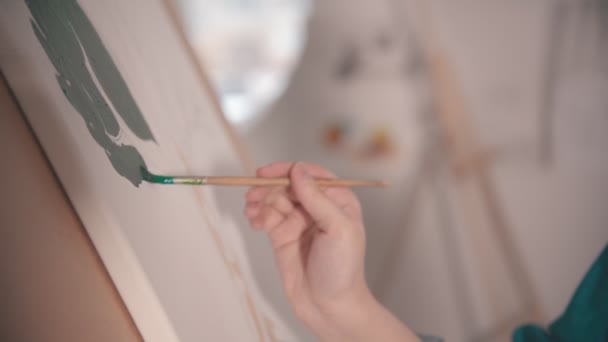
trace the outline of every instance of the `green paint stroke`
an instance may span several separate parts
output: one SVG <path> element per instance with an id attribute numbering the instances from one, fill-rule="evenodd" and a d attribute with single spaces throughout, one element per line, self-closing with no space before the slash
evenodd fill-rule
<path id="1" fill-rule="evenodd" d="M 65 95 L 74 108 L 83 118 L 89 131 L 94 139 L 104 150 L 115 170 L 137 187 L 143 181 L 140 169 L 146 167 L 143 158 L 134 146 L 122 144 L 117 141 L 121 130 L 119 123 L 112 109 L 101 93 L 104 92 L 116 111 L 134 134 L 141 139 L 155 141 L 152 133 L 121 75 L 96 31 L 84 12 L 75 0 L 25 0 L 32 15 L 31 24 L 38 39 L 57 72 L 57 80 Z M 94 80 L 95 78 L 103 90 L 99 88 Z"/>
<path id="2" fill-rule="evenodd" d="M 145 167 L 141 167 L 141 173 L 143 177 L 144 180 L 151 183 L 168 184 L 174 184 L 174 178 L 175 177 L 158 175 L 150 173 Z"/>

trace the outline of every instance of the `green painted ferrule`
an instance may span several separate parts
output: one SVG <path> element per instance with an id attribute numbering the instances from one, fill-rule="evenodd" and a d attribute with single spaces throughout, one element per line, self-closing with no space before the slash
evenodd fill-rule
<path id="1" fill-rule="evenodd" d="M 150 173 L 146 168 L 142 167 L 141 166 L 141 171 L 143 180 L 144 180 L 151 183 L 164 184 L 174 184 L 174 177 L 165 176 L 157 175 Z"/>
<path id="2" fill-rule="evenodd" d="M 165 176 L 153 174 L 146 169 L 145 167 L 141 167 L 141 172 L 143 180 L 151 183 L 160 184 L 172 184 L 195 185 L 206 185 L 206 177 L 183 177 Z"/>

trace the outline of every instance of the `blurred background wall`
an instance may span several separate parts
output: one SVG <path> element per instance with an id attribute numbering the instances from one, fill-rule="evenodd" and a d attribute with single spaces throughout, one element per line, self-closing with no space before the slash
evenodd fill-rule
<path id="1" fill-rule="evenodd" d="M 234 123 L 255 162 L 260 165 L 277 160 L 303 160 L 319 163 L 343 176 L 386 179 L 392 186 L 385 190 L 359 190 L 364 209 L 368 239 L 367 278 L 376 296 L 416 331 L 443 336 L 448 341 L 507 341 L 514 326 L 531 320 L 545 325 L 561 313 L 580 279 L 608 239 L 608 180 L 608 152 L 608 6 L 605 0 L 482 1 L 478 0 L 385 0 L 379 1 L 327 0 L 319 1 L 289 0 L 180 1 L 190 37 L 214 83 L 229 119 Z M 267 266 L 253 264 L 261 279 Z"/>

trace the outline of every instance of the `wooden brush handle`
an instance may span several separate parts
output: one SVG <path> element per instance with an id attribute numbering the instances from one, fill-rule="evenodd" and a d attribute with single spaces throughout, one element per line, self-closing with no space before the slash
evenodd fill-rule
<path id="1" fill-rule="evenodd" d="M 290 179 L 281 177 L 275 178 L 238 177 L 204 177 L 203 184 L 208 185 L 239 186 L 287 186 L 291 184 Z M 386 183 L 379 181 L 345 179 L 315 178 L 315 182 L 320 186 L 325 187 L 385 187 Z"/>

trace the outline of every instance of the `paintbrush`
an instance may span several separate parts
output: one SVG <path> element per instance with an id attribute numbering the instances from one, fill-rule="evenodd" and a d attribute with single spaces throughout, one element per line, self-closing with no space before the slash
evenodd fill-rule
<path id="1" fill-rule="evenodd" d="M 233 186 L 290 186 L 291 180 L 286 177 L 274 177 L 270 178 L 258 177 L 244 177 L 222 176 L 171 176 L 157 175 L 150 172 L 145 168 L 141 168 L 143 180 L 151 183 L 162 184 L 204 185 Z M 372 180 L 318 178 L 314 178 L 315 182 L 320 186 L 325 187 L 387 187 L 387 182 Z"/>

